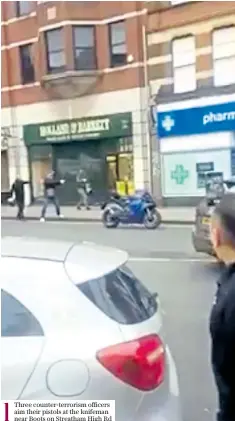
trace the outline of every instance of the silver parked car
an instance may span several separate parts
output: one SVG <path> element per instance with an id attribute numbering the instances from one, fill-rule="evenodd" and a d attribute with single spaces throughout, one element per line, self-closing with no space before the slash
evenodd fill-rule
<path id="1" fill-rule="evenodd" d="M 214 250 L 210 238 L 210 227 L 211 215 L 212 215 L 216 205 L 219 201 L 223 194 L 230 193 L 235 193 L 235 179 L 231 179 L 225 180 L 217 184 L 214 182 L 212 187 L 215 187 L 211 193 L 211 188 L 200 202 L 196 208 L 195 217 L 195 224 L 193 228 L 192 235 L 192 241 L 194 248 L 197 252 L 205 253 L 210 255 L 214 255 Z M 217 185 L 218 185 L 219 189 L 216 189 Z"/>
<path id="2" fill-rule="evenodd" d="M 69 243 L 5 237 L 2 241 L 1 288 L 2 336 L 1 340 L 2 362 L 2 400 L 31 399 L 39 400 L 64 399 L 107 399 L 116 401 L 116 421 L 181 421 L 177 375 L 174 362 L 164 337 L 158 300 L 136 277 L 127 266 L 128 257 L 125 252 L 88 243 L 73 244 Z"/>

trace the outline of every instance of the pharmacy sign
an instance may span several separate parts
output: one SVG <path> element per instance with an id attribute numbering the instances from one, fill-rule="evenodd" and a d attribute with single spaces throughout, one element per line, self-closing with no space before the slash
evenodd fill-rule
<path id="1" fill-rule="evenodd" d="M 189 171 L 185 169 L 183 165 L 176 165 L 175 169 L 172 171 L 171 172 L 171 179 L 175 181 L 177 185 L 183 185 L 185 181 L 189 176 Z"/>

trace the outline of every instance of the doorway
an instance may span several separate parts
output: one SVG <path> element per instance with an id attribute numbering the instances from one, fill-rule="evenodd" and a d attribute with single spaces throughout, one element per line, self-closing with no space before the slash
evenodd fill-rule
<path id="1" fill-rule="evenodd" d="M 34 199 L 41 199 L 44 195 L 44 186 L 42 182 L 48 173 L 52 171 L 52 149 L 51 145 L 34 145 L 29 148 L 30 169 L 31 173 L 32 189 L 32 195 Z"/>
<path id="2" fill-rule="evenodd" d="M 77 176 L 81 170 L 91 186 L 92 190 L 92 193 L 89 198 L 90 204 L 95 205 L 103 202 L 107 188 L 106 189 L 105 170 L 105 162 L 102 155 L 102 149 L 99 140 L 88 140 L 90 141 L 73 142 L 65 144 L 58 144 L 54 146 L 54 167 L 58 177 L 66 180 L 66 183 L 58 189 L 58 195 L 62 204 L 71 205 L 76 205 L 78 200 L 77 183 Z"/>
<path id="3" fill-rule="evenodd" d="M 9 177 L 9 169 L 8 154 L 7 150 L 2 150 L 1 153 L 1 192 L 9 192 L 10 188 Z"/>

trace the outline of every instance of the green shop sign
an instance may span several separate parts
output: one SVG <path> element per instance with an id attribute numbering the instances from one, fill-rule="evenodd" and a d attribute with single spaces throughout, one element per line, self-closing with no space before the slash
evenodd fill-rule
<path id="1" fill-rule="evenodd" d="M 40 144 L 48 142 L 65 142 L 90 139 L 121 137 L 132 136 L 132 113 L 122 113 L 119 114 L 89 118 L 58 121 L 51 122 L 40 124 L 35 124 L 25 125 L 23 128 L 25 144 L 28 146 L 36 144 Z"/>

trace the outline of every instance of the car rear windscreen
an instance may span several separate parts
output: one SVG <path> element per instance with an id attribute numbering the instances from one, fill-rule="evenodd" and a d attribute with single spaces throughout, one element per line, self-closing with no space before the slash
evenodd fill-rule
<path id="1" fill-rule="evenodd" d="M 157 310 L 157 301 L 148 290 L 135 276 L 126 266 L 122 266 L 114 271 L 100 278 L 96 279 L 77 285 L 77 286 L 85 295 L 96 306 L 110 318 L 121 324 L 134 324 L 142 322 L 153 316 Z"/>

